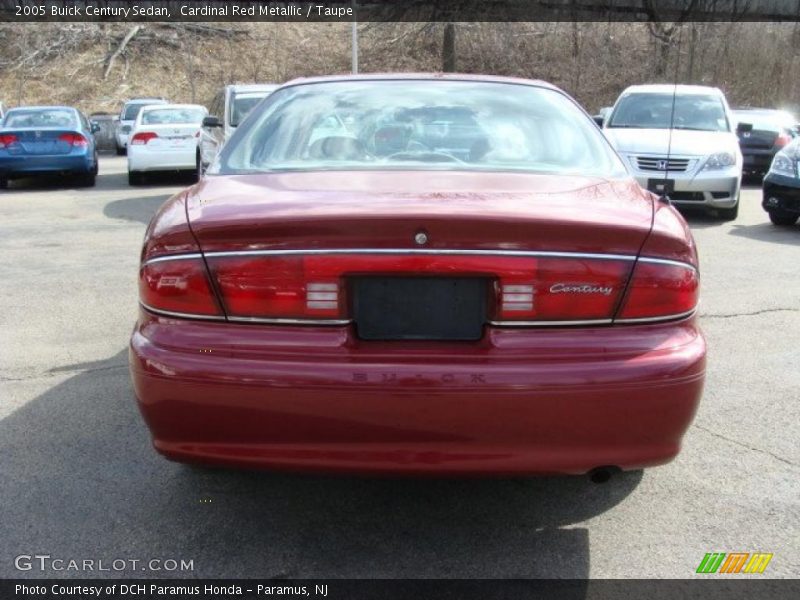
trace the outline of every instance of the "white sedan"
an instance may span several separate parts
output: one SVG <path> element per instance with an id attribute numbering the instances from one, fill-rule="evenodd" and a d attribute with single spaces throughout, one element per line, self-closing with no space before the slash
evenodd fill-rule
<path id="1" fill-rule="evenodd" d="M 131 136 L 127 152 L 129 185 L 140 185 L 143 181 L 145 173 L 159 171 L 196 171 L 198 151 L 197 147 L 199 133 L 203 118 L 209 113 L 203 105 L 187 104 L 147 105 L 138 114 Z"/>

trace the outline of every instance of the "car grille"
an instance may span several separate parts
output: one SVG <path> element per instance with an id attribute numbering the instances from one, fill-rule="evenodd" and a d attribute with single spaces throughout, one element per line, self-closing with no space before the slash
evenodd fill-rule
<path id="1" fill-rule="evenodd" d="M 689 159 L 670 158 L 668 161 L 666 157 L 637 156 L 635 160 L 639 169 L 643 171 L 650 171 L 663 172 L 667 170 L 671 172 L 684 172 L 688 169 L 690 161 Z"/>

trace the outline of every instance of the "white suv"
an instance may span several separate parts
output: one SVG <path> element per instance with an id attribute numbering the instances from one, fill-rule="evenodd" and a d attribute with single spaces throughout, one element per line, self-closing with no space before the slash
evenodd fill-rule
<path id="1" fill-rule="evenodd" d="M 632 86 L 623 91 L 603 125 L 604 132 L 623 159 L 631 173 L 642 186 L 660 195 L 665 195 L 676 205 L 705 207 L 716 210 L 723 219 L 734 220 L 738 214 L 743 160 L 730 108 L 722 91 L 717 88 L 701 86 L 659 84 Z M 737 126 L 743 132 L 753 126 L 741 123 Z"/>
<path id="2" fill-rule="evenodd" d="M 205 170 L 214 160 L 222 147 L 231 136 L 241 122 L 260 101 L 271 94 L 279 86 L 275 84 L 236 84 L 225 86 L 214 98 L 209 108 L 210 116 L 205 119 L 201 130 L 198 153 L 199 177 L 203 174 Z"/>

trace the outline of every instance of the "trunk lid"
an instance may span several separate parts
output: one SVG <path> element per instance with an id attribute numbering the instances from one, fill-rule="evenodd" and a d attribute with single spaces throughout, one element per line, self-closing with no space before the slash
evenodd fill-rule
<path id="1" fill-rule="evenodd" d="M 79 133 L 74 130 L 61 128 L 45 128 L 41 129 L 4 129 L 2 134 L 10 134 L 17 137 L 17 143 L 8 149 L 11 154 L 28 155 L 58 155 L 69 154 L 72 149 L 71 141 L 59 139 L 62 135 Z"/>
<path id="2" fill-rule="evenodd" d="M 396 249 L 421 248 L 436 250 L 457 249 L 637 254 L 652 225 L 653 200 L 632 180 L 609 181 L 592 177 L 443 171 L 389 172 L 341 172 L 287 173 L 207 177 L 193 189 L 187 201 L 187 213 L 190 225 L 204 252 L 301 249 Z M 415 236 L 424 231 L 428 241 L 422 246 L 415 242 Z"/>
<path id="3" fill-rule="evenodd" d="M 768 150 L 772 149 L 778 137 L 779 132 L 774 130 L 754 129 L 749 132 L 743 132 L 738 134 L 740 144 L 742 148 Z"/>

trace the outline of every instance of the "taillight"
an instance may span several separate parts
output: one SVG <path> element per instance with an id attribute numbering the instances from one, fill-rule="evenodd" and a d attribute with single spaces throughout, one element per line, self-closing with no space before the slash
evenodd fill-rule
<path id="1" fill-rule="evenodd" d="M 777 137 L 775 141 L 775 146 L 781 148 L 785 146 L 791 142 L 793 138 L 788 134 L 782 131 Z"/>
<path id="2" fill-rule="evenodd" d="M 304 256 L 286 256 L 268 258 L 258 257 L 222 258 L 209 260 L 209 265 L 216 280 L 227 313 L 233 318 L 294 319 L 324 319 L 339 318 L 343 316 L 343 298 L 339 275 L 317 273 Z"/>
<path id="3" fill-rule="evenodd" d="M 88 141 L 83 135 L 76 133 L 65 133 L 58 136 L 58 140 L 69 143 L 71 146 L 78 147 L 88 147 Z"/>
<path id="4" fill-rule="evenodd" d="M 658 320 L 687 315 L 697 307 L 699 294 L 699 281 L 697 272 L 692 266 L 665 262 L 647 262 L 640 259 L 635 266 L 623 306 L 616 321 Z"/>
<path id="5" fill-rule="evenodd" d="M 133 145 L 146 145 L 150 141 L 159 137 L 155 132 L 139 132 L 135 133 L 130 142 Z"/>
<path id="6" fill-rule="evenodd" d="M 180 315 L 204 317 L 223 317 L 215 299 L 206 271 L 203 260 L 197 256 L 191 258 L 154 260 L 141 267 L 139 278 L 139 294 L 141 303 L 146 307 L 156 312 L 174 313 Z"/>
<path id="7" fill-rule="evenodd" d="M 208 263 L 229 318 L 264 319 L 342 320 L 348 318 L 346 291 L 348 278 L 376 275 L 383 276 L 484 277 L 494 283 L 493 297 L 486 298 L 492 321 L 498 324 L 521 325 L 527 322 L 604 321 L 610 323 L 631 269 L 631 261 L 613 259 L 445 254 L 366 254 L 209 256 Z"/>
<path id="8" fill-rule="evenodd" d="M 18 142 L 18 137 L 13 134 L 0 134 L 0 149 L 9 147 Z"/>
<path id="9" fill-rule="evenodd" d="M 631 265 L 623 261 L 584 259 L 538 258 L 531 261 L 528 272 L 501 275 L 497 282 L 497 321 L 560 321 L 610 320 L 616 307 Z"/>

